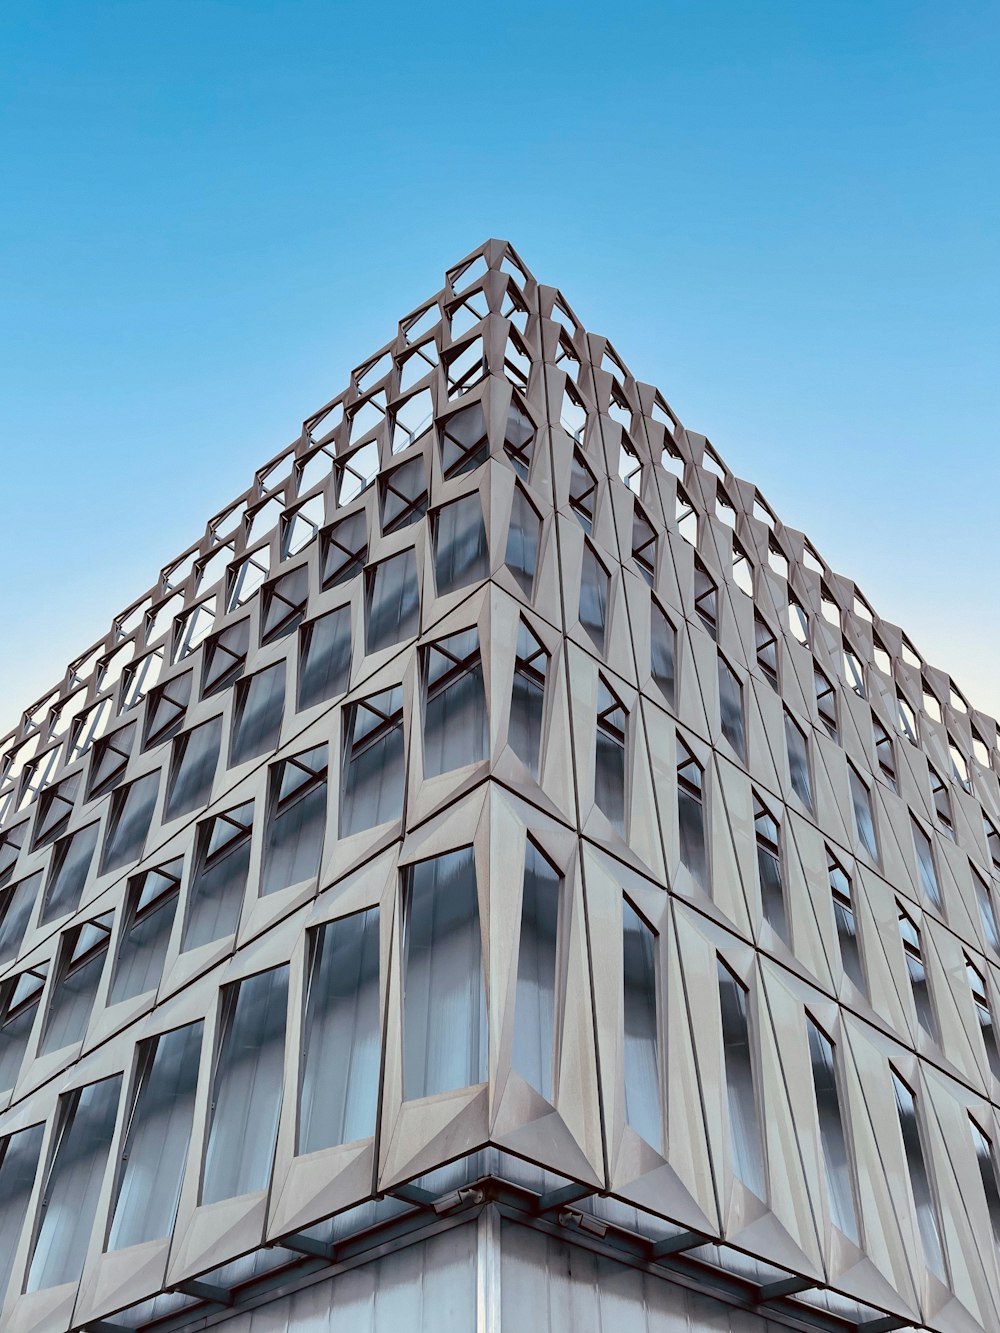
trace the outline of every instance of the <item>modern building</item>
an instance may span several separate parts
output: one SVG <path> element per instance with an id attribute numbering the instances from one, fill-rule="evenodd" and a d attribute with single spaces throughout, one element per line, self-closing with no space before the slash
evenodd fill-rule
<path id="1" fill-rule="evenodd" d="M 252 481 L 3 742 L 0 761 L 0 1324 L 5 1333 L 226 1328 L 224 1333 L 587 1333 L 996 1332 L 1000 1327 L 1000 1045 L 998 730 L 841 576 L 647 386 L 499 241 L 490 241 L 446 274 L 446 283 Z"/>

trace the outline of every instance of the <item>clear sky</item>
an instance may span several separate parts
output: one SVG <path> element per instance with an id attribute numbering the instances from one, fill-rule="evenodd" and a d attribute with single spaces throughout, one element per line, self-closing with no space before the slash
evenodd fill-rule
<path id="1" fill-rule="evenodd" d="M 667 0 L 655 4 L 351 5 L 299 0 L 11 0 L 0 15 L 0 425 L 5 499 L 0 534 L 0 733 L 29 705 L 248 481 L 257 465 L 297 436 L 302 418 L 343 387 L 347 371 L 393 334 L 397 318 L 439 287 L 443 270 L 489 235 L 509 238 L 541 280 L 561 287 L 587 326 L 610 337 L 638 376 L 661 387 L 687 426 L 707 433 L 735 472 L 755 481 L 785 521 L 808 532 L 833 568 L 856 579 L 879 612 L 907 628 L 920 652 L 953 675 L 975 705 L 1000 714 L 1000 598 L 997 591 L 1000 387 L 1000 8 L 994 0 Z"/>

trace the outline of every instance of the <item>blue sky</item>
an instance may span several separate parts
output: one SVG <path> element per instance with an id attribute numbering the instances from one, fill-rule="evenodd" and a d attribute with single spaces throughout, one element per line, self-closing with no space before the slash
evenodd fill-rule
<path id="1" fill-rule="evenodd" d="M 540 279 L 561 287 L 589 328 L 609 335 L 637 375 L 660 386 L 688 426 L 706 432 L 736 472 L 755 481 L 785 521 L 806 530 L 835 569 L 856 578 L 880 613 L 905 626 L 928 660 L 949 670 L 977 707 L 1000 713 L 1000 627 L 996 551 L 1000 401 L 1000 7 L 966 0 L 664 0 L 656 5 L 351 6 L 305 1 L 14 0 L 0 16 L 0 431 L 6 499 L 1 535 L 0 733 L 202 529 L 206 518 L 245 486 L 257 465 L 296 436 L 303 417 L 344 386 L 346 371 L 393 334 L 397 318 L 440 285 L 442 270 L 489 235 L 509 237 Z"/>

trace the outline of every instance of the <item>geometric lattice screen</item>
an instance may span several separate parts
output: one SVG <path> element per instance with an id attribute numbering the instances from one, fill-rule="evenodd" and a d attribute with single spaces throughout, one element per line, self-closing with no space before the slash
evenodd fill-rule
<path id="1" fill-rule="evenodd" d="M 535 1297 L 537 1277 L 563 1263 L 590 1300 L 574 1327 L 973 1331 L 1000 1329 L 1000 1048 L 998 1044 L 1000 841 L 997 730 L 742 480 L 544 286 L 506 243 L 491 240 L 446 275 L 446 284 L 254 480 L 0 745 L 0 1289 L 4 1330 L 405 1327 L 372 1303 L 419 1256 L 424 1327 L 563 1329 L 566 1312 Z M 445 1272 L 472 1303 L 454 1324 L 431 1296 Z M 621 1309 L 597 1314 L 619 1274 Z"/>

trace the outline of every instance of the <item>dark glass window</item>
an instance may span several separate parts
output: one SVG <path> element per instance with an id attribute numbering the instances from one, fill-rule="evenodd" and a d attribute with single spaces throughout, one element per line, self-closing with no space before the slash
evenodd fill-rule
<path id="1" fill-rule="evenodd" d="M 626 746 L 628 715 L 623 704 L 599 676 L 597 699 L 595 770 L 595 803 L 616 830 L 623 836 L 625 831 L 626 768 Z"/>
<path id="2" fill-rule="evenodd" d="M 637 504 L 633 513 L 632 536 L 632 559 L 651 588 L 655 581 L 657 550 L 657 534 L 651 523 Z"/>
<path id="3" fill-rule="evenodd" d="M 282 761 L 271 769 L 270 815 L 265 833 L 261 893 L 265 895 L 318 876 L 325 832 L 327 759 L 326 745 L 321 746 Z"/>
<path id="4" fill-rule="evenodd" d="M 965 958 L 967 976 L 975 1010 L 990 1068 L 994 1077 L 1000 1078 L 1000 1052 L 985 975 L 977 968 L 967 954 Z"/>
<path id="5" fill-rule="evenodd" d="M 531 840 L 526 843 L 517 967 L 514 1033 L 512 1047 L 512 1067 L 548 1101 L 553 1101 L 555 1044 L 556 985 L 561 887 L 561 877 Z"/>
<path id="6" fill-rule="evenodd" d="M 425 700 L 424 715 L 424 777 L 430 777 L 486 759 L 489 748 L 488 721 L 478 631 L 473 628 L 428 646 L 424 651 Z"/>
<path id="7" fill-rule="evenodd" d="M 734 1174 L 759 1198 L 766 1198 L 763 1142 L 758 1112 L 749 1010 L 749 990 L 719 957 L 718 972 L 722 1027 L 724 1067 L 727 1088 L 731 1153 Z"/>
<path id="8" fill-rule="evenodd" d="M 623 1066 L 626 1122 L 644 1139 L 659 1151 L 663 1150 L 663 1124 L 660 1087 L 660 1066 L 658 1032 L 657 969 L 657 937 L 626 900 L 623 907 Z"/>
<path id="9" fill-rule="evenodd" d="M 422 1098 L 485 1081 L 487 1062 L 487 1024 L 475 866 L 471 847 L 414 865 L 407 873 L 403 901 L 403 1094 L 406 1099 Z"/>
<path id="10" fill-rule="evenodd" d="M 108 951 L 113 914 L 108 914 L 65 932 L 60 943 L 59 958 L 39 1046 L 39 1054 L 48 1054 L 81 1041 L 86 1033 Z"/>
<path id="11" fill-rule="evenodd" d="M 126 915 L 121 934 L 110 988 L 109 1003 L 113 1004 L 156 989 L 159 985 L 179 896 L 182 859 L 178 858 L 166 864 L 145 872 L 131 881 L 126 908 Z"/>
<path id="12" fill-rule="evenodd" d="M 519 404 L 515 395 L 508 409 L 504 445 L 505 452 L 518 474 L 527 482 L 533 455 L 535 435 L 534 426 Z"/>
<path id="13" fill-rule="evenodd" d="M 102 738 L 94 747 L 88 786 L 88 799 L 93 799 L 115 788 L 123 780 L 133 747 L 136 725 L 134 721 L 110 735 Z"/>
<path id="14" fill-rule="evenodd" d="M 159 771 L 154 771 L 119 789 L 113 795 L 101 863 L 101 874 L 118 869 L 141 856 L 152 817 L 159 785 Z"/>
<path id="15" fill-rule="evenodd" d="M 414 551 L 409 549 L 382 562 L 368 572 L 368 591 L 366 651 L 372 653 L 412 637 L 419 632 L 420 600 Z"/>
<path id="16" fill-rule="evenodd" d="M 972 1132 L 973 1144 L 982 1181 L 995 1245 L 1000 1253 L 1000 1178 L 997 1161 L 992 1142 L 970 1116 L 970 1127 Z M 0 1281 L 0 1292 L 2 1292 L 2 1281 Z M 0 1235 L 2 1235 L 2 1225 L 0 1225 Z"/>
<path id="17" fill-rule="evenodd" d="M 489 576 L 489 556 L 481 502 L 479 492 L 474 492 L 438 509 L 434 517 L 433 529 L 436 585 L 439 594 L 448 593 Z"/>
<path id="18" fill-rule="evenodd" d="M 678 736 L 676 744 L 678 819 L 680 860 L 702 887 L 708 886 L 704 800 L 704 771 L 686 744 Z"/>
<path id="19" fill-rule="evenodd" d="M 721 654 L 718 658 L 718 680 L 722 734 L 742 761 L 746 763 L 746 741 L 742 684 Z"/>
<path id="20" fill-rule="evenodd" d="M 482 405 L 477 402 L 451 415 L 441 426 L 441 447 L 443 472 L 446 479 L 477 469 L 489 456 L 489 445 Z"/>
<path id="21" fill-rule="evenodd" d="M 703 625 L 713 638 L 717 638 L 718 606 L 718 591 L 715 583 L 699 558 L 695 556 L 694 573 L 695 609 Z"/>
<path id="22" fill-rule="evenodd" d="M 59 1119 L 55 1151 L 44 1187 L 45 1204 L 35 1241 L 25 1290 L 32 1292 L 80 1280 L 83 1270 L 115 1125 L 121 1085 L 120 1074 L 63 1095 L 56 1113 Z"/>
<path id="23" fill-rule="evenodd" d="M 368 540 L 365 512 L 361 511 L 344 518 L 327 529 L 321 544 L 322 560 L 321 579 L 322 587 L 326 589 L 343 583 L 361 572 L 368 557 Z"/>
<path id="24" fill-rule="evenodd" d="M 765 919 L 786 943 L 790 943 L 785 897 L 781 871 L 780 834 L 777 822 L 758 797 L 754 793 L 754 814 L 758 869 L 763 913 Z"/>
<path id="25" fill-rule="evenodd" d="M 342 694 L 349 685 L 352 651 L 350 606 L 344 606 L 304 624 L 300 632 L 298 694 L 298 709 L 304 709 Z"/>
<path id="26" fill-rule="evenodd" d="M 282 1095 L 287 998 L 288 967 L 281 966 L 245 979 L 225 988 L 221 1042 L 213 1080 L 213 1092 L 202 1188 L 202 1202 L 206 1204 L 266 1189 L 270 1180 Z"/>
<path id="27" fill-rule="evenodd" d="M 86 882 L 98 837 L 98 824 L 94 823 L 72 833 L 57 843 L 52 853 L 49 875 L 39 924 L 44 925 L 78 908 Z"/>
<path id="28" fill-rule="evenodd" d="M 3 1303 L 37 1175 L 45 1128 L 44 1124 L 37 1124 L 0 1139 L 0 1303 Z"/>
<path id="29" fill-rule="evenodd" d="M 233 729 L 230 752 L 230 767 L 239 764 L 275 749 L 278 743 L 283 715 L 285 688 L 285 662 L 281 661 L 239 682 L 236 689 Z"/>
<path id="30" fill-rule="evenodd" d="M 238 925 L 244 898 L 249 869 L 254 802 L 249 802 L 204 821 L 197 830 L 195 869 L 186 910 L 181 949 L 187 951 L 234 933 Z"/>
<path id="31" fill-rule="evenodd" d="M 899 928 L 905 963 L 908 974 L 916 1013 L 920 1025 L 933 1040 L 938 1040 L 938 1030 L 931 996 L 930 985 L 923 954 L 920 930 L 906 911 L 897 903 Z"/>
<path id="32" fill-rule="evenodd" d="M 936 870 L 931 840 L 916 819 L 911 814 L 911 825 L 914 847 L 921 884 L 924 891 L 940 911 L 942 905 L 940 887 Z"/>
<path id="33" fill-rule="evenodd" d="M 759 616 L 755 615 L 756 662 L 762 673 L 775 690 L 779 689 L 778 670 L 778 653 L 777 638 L 770 628 Z"/>
<path id="34" fill-rule="evenodd" d="M 191 695 L 193 682 L 193 670 L 187 670 L 151 692 L 147 701 L 143 737 L 143 749 L 158 744 L 172 737 L 182 727 Z"/>
<path id="35" fill-rule="evenodd" d="M 261 643 L 273 642 L 291 633 L 301 622 L 304 617 L 308 600 L 308 565 L 302 565 L 265 585 L 262 591 Z"/>
<path id="36" fill-rule="evenodd" d="M 297 1150 L 301 1155 L 374 1135 L 379 1084 L 381 1044 L 379 1010 L 379 912 L 375 907 L 329 923 L 313 934 L 302 1058 L 301 1095 Z"/>
<path id="37" fill-rule="evenodd" d="M 872 723 L 875 752 L 880 771 L 893 790 L 897 791 L 898 787 L 894 749 L 892 738 L 884 726 L 873 714 Z"/>
<path id="38" fill-rule="evenodd" d="M 76 773 L 44 790 L 38 798 L 38 808 L 33 837 L 33 849 L 42 847 L 66 831 L 75 802 L 81 775 Z M 116 735 L 134 731 L 134 724 L 130 724 Z"/>
<path id="39" fill-rule="evenodd" d="M 929 766 L 929 773 L 932 798 L 939 828 L 950 838 L 954 841 L 954 828 L 950 793 L 946 782 L 933 766 Z"/>
<path id="40" fill-rule="evenodd" d="M 202 697 L 206 697 L 227 687 L 242 673 L 249 647 L 250 623 L 247 617 L 225 628 L 208 640 L 205 645 L 202 684 Z"/>
<path id="41" fill-rule="evenodd" d="M 15 1087 L 38 1012 L 48 972 L 48 963 L 26 970 L 2 983 L 0 987 L 0 1092 L 8 1092 Z"/>
<path id="42" fill-rule="evenodd" d="M 891 1069 L 901 1132 L 914 1205 L 926 1263 L 942 1282 L 947 1281 L 941 1235 L 941 1229 L 926 1162 L 915 1094 L 894 1069 Z"/>
<path id="43" fill-rule="evenodd" d="M 610 575 L 589 542 L 585 542 L 583 551 L 579 605 L 579 619 L 598 652 L 604 654 L 607 622 L 607 613 L 610 594 Z"/>
<path id="44" fill-rule="evenodd" d="M 523 620 L 519 624 L 512 688 L 508 741 L 514 752 L 534 777 L 538 777 L 544 710 L 544 693 L 549 661 L 548 653 Z"/>
<path id="45" fill-rule="evenodd" d="M 836 1050 L 834 1044 L 811 1018 L 807 1018 L 810 1055 L 831 1221 L 857 1245 L 859 1239 L 851 1169 L 837 1080 Z"/>
<path id="46" fill-rule="evenodd" d="M 839 739 L 836 700 L 836 691 L 827 676 L 818 667 L 814 666 L 814 685 L 817 708 L 820 721 L 830 737 L 836 743 Z"/>
<path id="47" fill-rule="evenodd" d="M 519 486 L 515 486 L 504 561 L 527 598 L 531 598 L 537 566 L 541 526 L 541 519 L 526 495 Z"/>
<path id="48" fill-rule="evenodd" d="M 108 1247 L 112 1251 L 170 1236 L 174 1226 L 192 1130 L 203 1026 L 200 1021 L 163 1034 L 139 1045 L 137 1084 L 128 1119 L 127 1135 L 118 1170 Z"/>
<path id="49" fill-rule="evenodd" d="M 381 524 L 384 535 L 399 530 L 420 520 L 426 512 L 428 503 L 428 494 L 425 463 L 423 457 L 414 457 L 383 476 L 380 482 L 381 500 Z"/>
<path id="50" fill-rule="evenodd" d="M 879 857 L 878 845 L 874 821 L 871 793 L 854 768 L 849 763 L 848 770 L 852 803 L 854 814 L 857 837 L 873 861 L 878 861 Z"/>
<path id="51" fill-rule="evenodd" d="M 676 656 L 676 629 L 655 601 L 651 605 L 651 673 L 654 681 L 660 689 L 669 704 L 673 706 L 675 702 Z"/>
<path id="52" fill-rule="evenodd" d="M 806 734 L 785 709 L 784 716 L 784 725 L 788 763 L 792 788 L 804 805 L 812 810 L 812 797 L 808 746 Z"/>
<path id="53" fill-rule="evenodd" d="M 164 820 L 169 821 L 206 805 L 210 798 L 219 756 L 222 728 L 222 717 L 216 717 L 176 737 L 174 742 Z"/>
<path id="54" fill-rule="evenodd" d="M 989 884 L 969 862 L 986 943 L 995 951 L 1000 951 L 1000 934 L 993 896 Z M 4 956 L 0 947 L 0 959 Z M 0 938 L 2 938 L 2 927 L 0 927 Z"/>
<path id="55" fill-rule="evenodd" d="M 597 482 L 581 451 L 574 449 L 570 480 L 570 508 L 586 533 L 592 534 L 597 494 Z"/>
<path id="56" fill-rule="evenodd" d="M 827 848 L 828 875 L 835 921 L 840 947 L 842 964 L 845 972 L 863 994 L 867 994 L 867 986 L 862 957 L 860 935 L 855 911 L 851 881 L 844 869 Z"/>
<path id="57" fill-rule="evenodd" d="M 402 689 L 398 686 L 352 704 L 346 709 L 341 818 L 341 836 L 347 836 L 399 818 L 403 807 L 405 765 Z"/>
<path id="58" fill-rule="evenodd" d="M 43 872 L 39 871 L 0 892 L 0 964 L 5 964 L 16 957 L 20 949 L 22 940 L 43 880 Z M 62 915 L 61 909 L 56 915 Z"/>

